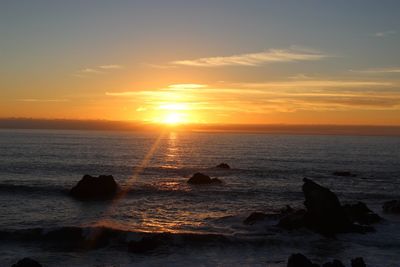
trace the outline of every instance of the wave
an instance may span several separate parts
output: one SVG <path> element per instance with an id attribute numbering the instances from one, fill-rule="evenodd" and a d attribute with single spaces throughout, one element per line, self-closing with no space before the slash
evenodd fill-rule
<path id="1" fill-rule="evenodd" d="M 67 226 L 68 227 L 50 228 L 35 228 L 15 230 L 0 230 L 0 240 L 5 241 L 38 242 L 43 242 L 50 243 L 61 246 L 70 246 L 76 248 L 86 248 L 90 249 L 112 245 L 121 245 L 125 246 L 132 242 L 139 242 L 144 239 L 150 239 L 155 240 L 161 244 L 177 246 L 185 246 L 189 245 L 193 246 L 219 243 L 230 244 L 245 241 L 236 237 L 213 233 L 184 233 L 162 232 L 148 232 L 129 230 L 124 230 L 108 227 L 101 226 L 89 227 Z"/>

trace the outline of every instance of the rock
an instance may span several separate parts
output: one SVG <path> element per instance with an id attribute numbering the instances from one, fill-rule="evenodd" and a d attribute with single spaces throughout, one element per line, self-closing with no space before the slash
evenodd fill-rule
<path id="1" fill-rule="evenodd" d="M 383 204 L 383 211 L 387 213 L 400 213 L 400 200 L 391 200 L 393 201 L 388 201 Z"/>
<path id="2" fill-rule="evenodd" d="M 259 212 L 253 212 L 242 222 L 247 225 L 252 225 L 260 221 L 264 220 L 267 216 L 265 213 Z"/>
<path id="3" fill-rule="evenodd" d="M 354 222 L 365 225 L 369 225 L 381 221 L 382 219 L 381 217 L 370 210 L 365 203 L 361 202 L 360 202 L 353 204 L 347 204 L 342 206 L 351 222 L 355 223 Z"/>
<path id="4" fill-rule="evenodd" d="M 158 238 L 154 236 L 149 236 L 151 237 L 144 236 L 141 240 L 137 241 L 130 241 L 128 245 L 128 249 L 130 252 L 137 253 L 144 253 L 149 252 L 157 248 L 161 245 L 161 240 Z"/>
<path id="5" fill-rule="evenodd" d="M 28 258 L 23 258 L 23 259 L 18 261 L 17 263 L 12 265 L 12 267 L 42 267 L 42 265 L 36 261 L 32 259 Z"/>
<path id="6" fill-rule="evenodd" d="M 323 264 L 322 267 L 345 267 L 343 263 L 340 261 L 336 259 L 331 262 L 328 262 Z"/>
<path id="7" fill-rule="evenodd" d="M 319 265 L 315 264 L 312 263 L 308 258 L 303 255 L 299 253 L 297 254 L 292 254 L 289 258 L 287 263 L 287 267 L 319 267 Z"/>
<path id="8" fill-rule="evenodd" d="M 305 226 L 305 216 L 306 212 L 303 208 L 299 210 L 293 210 L 284 214 L 283 215 L 278 224 L 278 226 L 283 228 L 287 230 L 291 230 L 300 228 Z"/>
<path id="9" fill-rule="evenodd" d="M 230 169 L 230 166 L 226 163 L 220 163 L 220 164 L 215 167 L 217 168 L 226 169 Z"/>
<path id="10" fill-rule="evenodd" d="M 208 176 L 204 174 L 200 173 L 195 173 L 188 181 L 189 184 L 219 184 L 223 182 L 217 178 L 214 178 L 212 179 Z"/>
<path id="11" fill-rule="evenodd" d="M 359 258 L 352 259 L 351 262 L 351 266 L 354 267 L 366 267 L 366 265 L 362 257 L 357 257 Z"/>
<path id="12" fill-rule="evenodd" d="M 348 171 L 336 171 L 332 173 L 332 174 L 336 176 L 349 177 L 356 177 L 357 175 L 352 173 Z"/>
<path id="13" fill-rule="evenodd" d="M 83 200 L 94 200 L 109 199 L 115 196 L 118 190 L 118 186 L 114 179 L 112 175 L 101 175 L 98 177 L 93 177 L 89 175 L 84 175 L 82 179 L 70 190 L 70 195 L 76 198 Z"/>
<path id="14" fill-rule="evenodd" d="M 305 215 L 305 222 L 308 227 L 324 235 L 332 236 L 336 233 L 345 232 L 349 232 L 352 227 L 352 224 L 341 205 L 336 195 L 328 189 L 319 185 L 310 179 L 304 178 L 304 183 L 302 188 L 305 198 L 305 204 L 307 211 Z"/>

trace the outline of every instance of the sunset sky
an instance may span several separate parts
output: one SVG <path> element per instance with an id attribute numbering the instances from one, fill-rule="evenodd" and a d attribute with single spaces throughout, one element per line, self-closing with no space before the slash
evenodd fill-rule
<path id="1" fill-rule="evenodd" d="M 168 123 L 309 124 L 347 124 L 400 125 L 400 1 L 277 1 L 257 0 L 235 1 L 147 0 L 115 1 L 0 0 L 0 117 L 125 120 Z"/>

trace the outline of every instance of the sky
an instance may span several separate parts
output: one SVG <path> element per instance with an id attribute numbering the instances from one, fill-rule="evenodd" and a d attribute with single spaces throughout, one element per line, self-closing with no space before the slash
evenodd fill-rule
<path id="1" fill-rule="evenodd" d="M 0 118 L 81 119 L 136 121 L 173 124 L 184 123 L 241 124 L 311 124 L 400 125 L 400 1 L 340 1 L 332 1 L 202 0 L 131 0 L 97 1 L 81 0 L 60 1 L 0 0 Z"/>

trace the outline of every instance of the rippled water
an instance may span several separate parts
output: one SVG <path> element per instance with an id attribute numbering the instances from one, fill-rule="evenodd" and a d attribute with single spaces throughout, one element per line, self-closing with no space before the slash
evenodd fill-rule
<path id="1" fill-rule="evenodd" d="M 315 234 L 300 232 L 288 233 L 275 229 L 273 220 L 261 225 L 245 226 L 241 221 L 253 211 L 273 212 L 286 205 L 302 206 L 303 196 L 301 189 L 302 177 L 309 177 L 336 192 L 342 202 L 360 200 L 366 202 L 370 208 L 379 213 L 383 201 L 400 197 L 400 137 L 386 137 L 320 136 L 167 132 L 161 133 L 6 130 L 0 130 L 0 231 L 18 231 L 39 228 L 45 231 L 59 227 L 73 226 L 83 228 L 101 226 L 133 233 L 150 232 L 193 233 L 201 235 L 212 233 L 242 240 L 236 245 L 229 244 L 225 247 L 213 241 L 206 247 L 190 246 L 147 255 L 133 255 L 122 249 L 109 246 L 99 250 L 79 251 L 59 250 L 45 242 L 37 243 L 14 241 L 3 242 L 0 246 L 0 260 L 9 265 L 22 256 L 33 255 L 49 266 L 89 266 L 113 264 L 117 266 L 129 266 L 131 262 L 141 265 L 183 265 L 187 264 L 232 266 L 237 265 L 284 266 L 287 256 L 291 253 L 300 251 L 317 260 L 326 260 L 335 257 L 348 261 L 351 256 L 362 256 L 375 266 L 398 266 L 400 243 L 400 219 L 395 216 L 382 215 L 388 220 L 377 226 L 378 232 L 366 235 L 342 235 L 336 240 L 327 240 Z M 123 198 L 116 201 L 80 202 L 68 197 L 68 190 L 85 174 L 97 175 L 110 173 L 127 192 Z M 192 186 L 185 183 L 192 174 L 199 171 L 222 180 L 223 185 L 203 186 Z M 333 177 L 332 171 L 350 170 L 356 177 Z M 233 169 L 224 170 L 213 167 L 222 162 L 227 162 Z M 375 265 L 383 260 L 386 265 Z"/>

